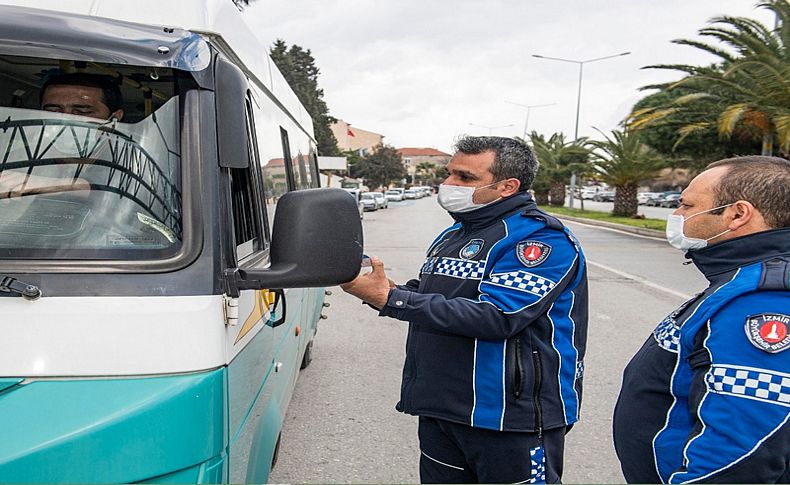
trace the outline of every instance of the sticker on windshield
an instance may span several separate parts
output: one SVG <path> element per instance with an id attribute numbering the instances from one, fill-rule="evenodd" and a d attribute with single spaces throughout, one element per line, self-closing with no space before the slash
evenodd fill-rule
<path id="1" fill-rule="evenodd" d="M 0 210 L 0 234 L 13 234 L 30 236 L 61 237 L 74 236 L 82 231 L 87 217 L 91 212 L 89 208 L 82 204 L 61 200 L 38 197 L 25 202 L 20 199 L 14 199 L 14 210 Z"/>
<path id="2" fill-rule="evenodd" d="M 155 219 L 151 217 L 144 214 L 138 212 L 137 217 L 140 222 L 149 226 L 155 229 L 167 238 L 170 243 L 174 243 L 176 241 L 176 237 L 174 231 L 162 223 Z"/>

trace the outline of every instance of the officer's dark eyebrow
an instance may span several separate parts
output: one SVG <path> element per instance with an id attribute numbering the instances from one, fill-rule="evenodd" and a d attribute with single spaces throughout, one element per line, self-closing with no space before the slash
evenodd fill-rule
<path id="1" fill-rule="evenodd" d="M 457 169 L 453 169 L 449 171 L 454 175 L 461 177 L 463 177 L 469 179 L 478 179 L 478 177 L 474 174 L 468 171 L 464 170 Z"/>

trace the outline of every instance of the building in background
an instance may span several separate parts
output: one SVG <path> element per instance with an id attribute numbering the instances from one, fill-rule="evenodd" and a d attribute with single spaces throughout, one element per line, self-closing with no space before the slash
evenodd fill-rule
<path id="1" fill-rule="evenodd" d="M 339 119 L 334 123 L 330 127 L 337 141 L 338 148 L 342 151 L 352 151 L 357 152 L 362 156 L 369 154 L 375 147 L 383 143 L 384 135 L 352 126 L 343 120 Z"/>
<path id="2" fill-rule="evenodd" d="M 429 181 L 437 176 L 436 170 L 441 167 L 445 167 L 451 158 L 451 155 L 433 148 L 424 148 L 404 147 L 397 150 L 401 156 L 405 167 L 408 173 L 408 179 L 411 183 L 421 185 L 432 185 Z"/>

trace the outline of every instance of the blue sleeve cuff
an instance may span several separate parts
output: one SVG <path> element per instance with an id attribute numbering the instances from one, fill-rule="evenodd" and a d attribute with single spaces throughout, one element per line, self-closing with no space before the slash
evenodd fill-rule
<path id="1" fill-rule="evenodd" d="M 410 301 L 412 292 L 395 287 L 390 290 L 387 302 L 379 312 L 379 316 L 385 316 L 401 320 L 407 320 L 405 315 Z"/>

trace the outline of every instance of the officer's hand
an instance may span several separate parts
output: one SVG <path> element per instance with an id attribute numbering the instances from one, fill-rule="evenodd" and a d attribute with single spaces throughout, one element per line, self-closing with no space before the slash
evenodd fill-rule
<path id="1" fill-rule="evenodd" d="M 348 293 L 379 309 L 383 307 L 386 303 L 391 285 L 394 284 L 386 275 L 384 269 L 384 263 L 376 257 L 371 257 L 371 271 L 365 274 L 360 275 L 355 279 L 348 283 L 341 285 L 341 288 Z"/>

